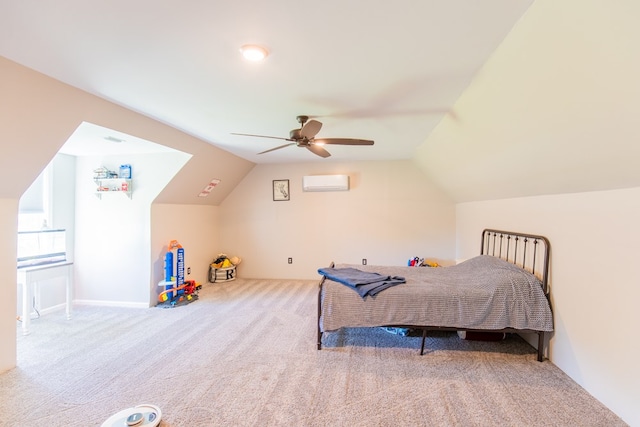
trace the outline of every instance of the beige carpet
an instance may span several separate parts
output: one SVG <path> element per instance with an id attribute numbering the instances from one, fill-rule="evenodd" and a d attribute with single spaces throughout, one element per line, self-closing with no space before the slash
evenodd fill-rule
<path id="1" fill-rule="evenodd" d="M 18 338 L 18 367 L 0 376 L 0 426 L 97 426 L 118 410 L 145 403 L 157 404 L 163 411 L 162 426 L 616 426 L 626 424 L 548 361 L 537 363 L 533 348 L 515 336 L 500 342 L 461 341 L 454 333 L 428 338 L 428 354 L 419 356 L 420 339 L 394 335 L 379 329 L 352 329 L 325 336 L 325 349 L 316 351 L 316 326 L 317 284 L 311 281 L 239 280 L 227 283 L 205 284 L 199 300 L 189 305 L 171 309 L 130 309 L 75 307 L 73 320 L 66 321 L 62 313 L 52 313 L 32 322 L 32 335 Z"/>

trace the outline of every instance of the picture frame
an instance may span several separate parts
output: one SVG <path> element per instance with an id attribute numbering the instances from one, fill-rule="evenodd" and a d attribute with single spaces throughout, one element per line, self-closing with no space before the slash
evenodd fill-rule
<path id="1" fill-rule="evenodd" d="M 278 180 L 273 180 L 272 190 L 273 194 L 273 201 L 290 201 L 290 188 L 288 179 L 280 179 Z"/>

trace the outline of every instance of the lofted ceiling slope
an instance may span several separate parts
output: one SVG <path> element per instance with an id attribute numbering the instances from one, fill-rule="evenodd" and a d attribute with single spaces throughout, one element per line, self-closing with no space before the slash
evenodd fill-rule
<path id="1" fill-rule="evenodd" d="M 66 83 L 167 124 L 255 163 L 319 162 L 410 158 L 440 120 L 457 115 L 452 106 L 477 72 L 534 0 L 438 1 L 433 0 L 324 2 L 277 0 L 266 2 L 252 0 L 199 2 L 194 0 L 88 2 L 81 0 L 63 0 L 59 2 L 3 2 L 0 17 L 0 55 Z M 330 146 L 331 158 L 322 159 L 302 148 L 290 147 L 265 154 L 259 152 L 285 143 L 279 140 L 230 135 L 235 132 L 285 137 L 297 126 L 296 115 L 309 115 L 325 124 L 317 136 L 374 139 L 373 147 Z M 260 43 L 271 53 L 261 64 L 244 62 L 238 50 L 245 43 Z"/>
<path id="2" fill-rule="evenodd" d="M 0 120 L 1 168 L 9 178 L 0 183 L 0 198 L 16 199 L 20 197 L 57 152 L 76 155 L 91 155 L 98 161 L 94 167 L 100 166 L 100 157 L 117 155 L 121 160 L 123 155 L 156 152 L 161 148 L 165 158 L 169 157 L 182 165 L 185 157 L 189 158 L 188 162 L 155 199 L 159 203 L 219 205 L 255 164 L 169 126 L 49 77 L 0 56 Z M 200 193 L 215 178 L 222 180 L 209 197 L 199 197 Z M 87 144 L 99 147 L 99 153 L 86 150 Z M 106 137 L 123 142 L 106 141 Z M 115 145 L 122 146 L 116 150 Z"/>
<path id="3" fill-rule="evenodd" d="M 0 55 L 159 121 L 255 163 L 324 162 L 412 158 L 457 202 L 635 187 L 640 185 L 640 152 L 636 119 L 640 98 L 640 27 L 636 25 L 640 12 L 637 1 L 568 0 L 408 1 L 401 4 L 381 1 L 329 2 L 248 1 L 228 2 L 127 2 L 116 0 L 100 4 L 66 0 L 61 3 L 4 2 L 0 22 Z M 374 147 L 327 147 L 333 156 L 324 160 L 301 148 L 289 147 L 260 155 L 255 154 L 285 142 L 281 140 L 230 135 L 235 132 L 285 137 L 298 125 L 294 117 L 303 113 L 325 123 L 318 136 L 375 139 Z M 271 53 L 260 65 L 243 62 L 238 50 L 244 43 L 262 43 Z"/>
<path id="4" fill-rule="evenodd" d="M 640 187 L 640 130 L 637 117 L 640 107 L 640 28 L 640 2 L 624 0 L 614 2 L 569 0 L 565 1 L 537 0 L 488 61 L 453 107 L 456 118 L 445 117 L 418 150 L 415 159 L 454 200 L 459 202 Z"/>

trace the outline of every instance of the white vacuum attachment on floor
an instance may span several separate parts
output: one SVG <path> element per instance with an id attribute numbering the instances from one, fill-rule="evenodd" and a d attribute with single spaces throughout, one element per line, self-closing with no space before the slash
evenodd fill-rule
<path id="1" fill-rule="evenodd" d="M 143 404 L 135 407 L 126 409 L 119 412 L 112 416 L 103 423 L 101 427 L 156 427 L 160 422 L 162 413 L 158 406 L 147 404 Z"/>

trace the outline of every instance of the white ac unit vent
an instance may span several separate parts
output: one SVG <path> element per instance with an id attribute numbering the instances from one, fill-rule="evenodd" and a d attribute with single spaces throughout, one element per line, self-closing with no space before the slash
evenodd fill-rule
<path id="1" fill-rule="evenodd" d="M 345 191 L 349 190 L 349 175 L 314 175 L 312 176 L 303 176 L 303 191 L 307 192 L 330 191 Z"/>

